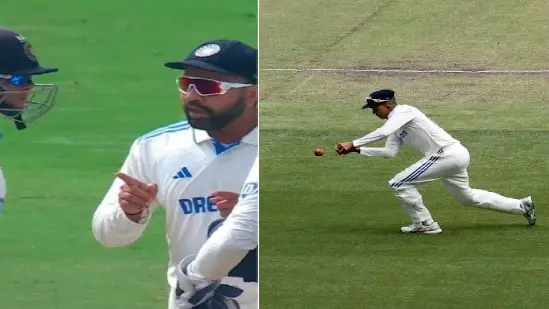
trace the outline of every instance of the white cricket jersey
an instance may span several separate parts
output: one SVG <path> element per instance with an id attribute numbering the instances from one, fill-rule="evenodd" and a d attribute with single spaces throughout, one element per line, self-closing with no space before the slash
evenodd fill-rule
<path id="1" fill-rule="evenodd" d="M 381 156 L 392 157 L 396 155 L 400 149 L 401 144 L 405 144 L 423 154 L 428 155 L 434 153 L 441 148 L 455 144 L 459 142 L 435 123 L 418 109 L 408 105 L 396 105 L 389 115 L 385 124 L 364 137 L 354 140 L 353 145 L 360 148 L 360 153 L 369 156 Z M 379 148 L 359 147 L 380 140 L 387 137 L 387 140 L 384 148 Z"/>
<path id="2" fill-rule="evenodd" d="M 251 250 L 255 249 L 258 245 L 259 197 L 259 161 L 257 157 L 242 189 L 238 203 L 224 222 L 210 237 L 200 250 L 194 261 L 189 264 L 187 275 L 193 280 L 218 280 L 225 276 L 238 265 Z M 257 269 L 249 270 L 245 272 L 256 272 L 249 275 L 252 279 L 257 281 Z"/>
<path id="3" fill-rule="evenodd" d="M 207 239 L 208 230 L 211 224 L 221 218 L 217 209 L 209 200 L 212 193 L 219 190 L 239 193 L 258 154 L 258 129 L 256 128 L 244 137 L 239 144 L 218 154 L 220 146 L 216 147 L 214 141 L 205 131 L 193 129 L 184 121 L 151 132 L 136 140 L 131 147 L 130 151 L 120 171 L 125 173 L 145 183 L 157 184 L 158 188 L 157 200 L 152 208 L 164 207 L 166 215 L 166 235 L 169 251 L 169 261 L 167 275 L 169 284 L 172 288 L 176 286 L 175 266 L 185 257 L 196 254 Z M 97 240 L 105 246 L 110 247 L 124 246 L 137 240 L 146 228 L 147 222 L 140 224 L 128 219 L 118 204 L 118 195 L 123 181 L 116 178 L 95 212 L 93 219 L 93 232 Z M 241 278 L 224 278 L 223 283 L 237 285 L 245 292 L 236 299 L 244 302 L 248 300 L 257 301 L 257 284 L 242 284 Z M 151 217 L 151 211 L 147 219 Z"/>

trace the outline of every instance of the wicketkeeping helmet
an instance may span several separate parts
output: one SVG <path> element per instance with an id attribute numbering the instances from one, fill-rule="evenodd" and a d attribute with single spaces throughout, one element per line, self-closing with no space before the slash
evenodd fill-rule
<path id="1" fill-rule="evenodd" d="M 53 107 L 58 89 L 57 85 L 49 84 L 32 84 L 32 76 L 57 72 L 58 68 L 47 68 L 40 65 L 32 49 L 32 47 L 25 37 L 15 32 L 4 28 L 0 28 L 0 79 L 6 81 L 15 86 L 28 86 L 33 85 L 32 90 L 8 90 L 0 84 L 0 114 L 14 121 L 16 126 L 20 130 L 26 128 L 26 125 L 32 122 L 49 111 Z M 15 106 L 9 102 L 8 98 L 17 95 L 24 96 L 28 98 L 23 106 Z"/>

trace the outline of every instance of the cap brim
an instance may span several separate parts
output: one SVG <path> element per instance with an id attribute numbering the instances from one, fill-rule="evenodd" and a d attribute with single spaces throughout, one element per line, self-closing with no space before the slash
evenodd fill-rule
<path id="1" fill-rule="evenodd" d="M 373 106 L 376 106 L 380 104 L 381 103 L 373 103 L 369 102 L 367 103 L 364 105 L 363 105 L 362 109 L 373 108 L 375 107 Z"/>
<path id="2" fill-rule="evenodd" d="M 19 71 L 16 72 L 10 75 L 40 75 L 44 74 L 53 73 L 59 71 L 58 68 L 50 68 L 38 67 L 36 68 L 27 70 Z"/>
<path id="3" fill-rule="evenodd" d="M 221 73 L 225 73 L 230 74 L 230 72 L 219 67 L 218 67 L 206 62 L 198 60 L 185 60 L 187 61 L 171 62 L 165 63 L 165 66 L 169 68 L 183 70 L 190 68 L 194 68 Z"/>
<path id="4" fill-rule="evenodd" d="M 392 99 L 377 99 L 381 101 L 377 102 L 371 103 L 370 102 L 366 104 L 362 107 L 362 109 L 371 108 L 378 106 L 378 105 L 386 103 L 390 101 Z M 369 100 L 372 101 L 374 100 Z"/>

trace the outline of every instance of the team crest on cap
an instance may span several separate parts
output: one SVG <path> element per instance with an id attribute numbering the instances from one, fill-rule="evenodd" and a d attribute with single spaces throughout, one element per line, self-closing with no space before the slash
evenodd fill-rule
<path id="1" fill-rule="evenodd" d="M 22 43 L 22 45 L 24 52 L 28 59 L 29 59 L 32 61 L 37 61 L 31 45 L 27 40 L 26 37 L 23 36 L 19 34 L 15 37 Z"/>
<path id="2" fill-rule="evenodd" d="M 25 54 L 28 58 L 29 59 L 33 61 L 37 61 L 36 57 L 33 51 L 31 44 L 27 43 L 25 43 L 24 42 L 23 47 Z"/>
<path id="3" fill-rule="evenodd" d="M 207 57 L 215 54 L 219 52 L 221 48 L 220 47 L 219 45 L 215 44 L 208 44 L 198 48 L 195 52 L 195 56 L 200 57 Z"/>

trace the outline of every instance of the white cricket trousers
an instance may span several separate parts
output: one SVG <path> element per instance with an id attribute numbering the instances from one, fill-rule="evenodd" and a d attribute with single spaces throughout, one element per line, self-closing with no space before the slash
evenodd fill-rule
<path id="1" fill-rule="evenodd" d="M 240 308 L 243 309 L 259 309 L 259 305 L 257 299 L 257 298 L 252 301 L 253 300 L 248 300 L 244 303 L 245 302 L 239 302 Z M 175 304 L 175 295 L 174 288 L 171 288 L 170 291 L 168 309 L 178 309 Z"/>
<path id="2" fill-rule="evenodd" d="M 433 154 L 422 159 L 398 174 L 390 180 L 389 184 L 404 210 L 408 213 L 413 223 L 418 224 L 432 218 L 429 210 L 425 207 L 422 197 L 416 188 L 420 184 L 441 179 L 445 187 L 457 202 L 465 206 L 472 206 L 485 209 L 513 214 L 525 214 L 518 199 L 510 198 L 488 191 L 470 188 L 467 170 L 470 162 L 470 155 L 467 149 L 459 143 L 440 150 Z"/>
<path id="3" fill-rule="evenodd" d="M 0 167 L 0 211 L 3 205 L 6 193 L 6 181 L 2 170 Z"/>

